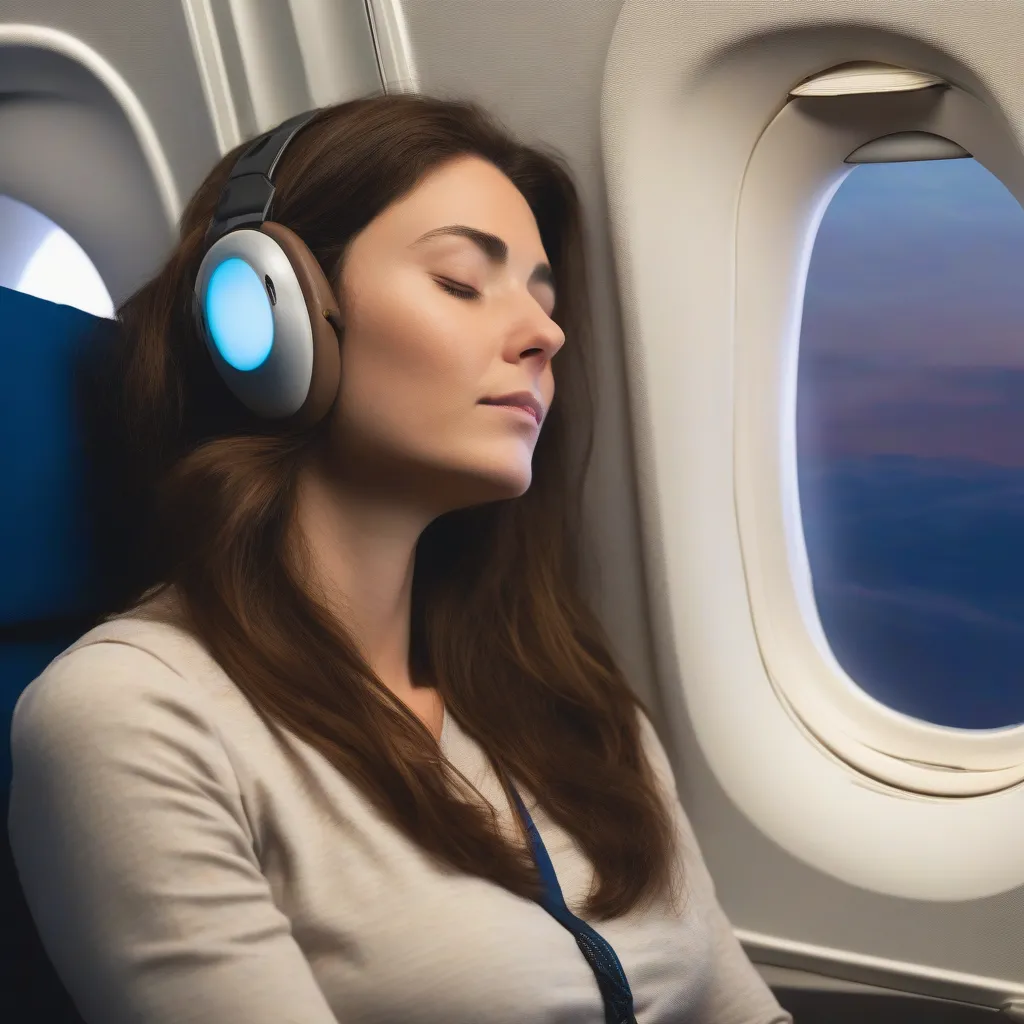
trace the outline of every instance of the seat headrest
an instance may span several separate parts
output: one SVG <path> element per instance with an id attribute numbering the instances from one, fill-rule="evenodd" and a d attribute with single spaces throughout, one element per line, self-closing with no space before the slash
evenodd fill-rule
<path id="1" fill-rule="evenodd" d="M 108 397 L 117 324 L 73 309 L 0 287 L 0 734 L 0 787 L 6 788 L 10 779 L 9 726 L 15 703 L 26 686 L 106 612 L 126 573 L 127 557 L 118 557 L 117 531 L 124 532 L 113 459 L 98 457 L 117 448 L 104 442 L 103 423 L 110 424 L 109 407 L 97 399 Z"/>
<path id="2" fill-rule="evenodd" d="M 103 494 L 94 476 L 93 437 L 87 427 L 91 375 L 111 350 L 117 323 L 0 287 L 0 566 L 0 635 L 13 638 L 12 627 L 86 616 L 102 606 L 107 594 L 106 578 L 112 566 L 104 565 L 97 549 L 95 529 L 103 514 Z"/>

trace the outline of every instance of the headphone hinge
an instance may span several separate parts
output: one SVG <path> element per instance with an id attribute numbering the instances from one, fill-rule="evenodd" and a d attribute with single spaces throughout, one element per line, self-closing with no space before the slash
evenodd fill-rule
<path id="1" fill-rule="evenodd" d="M 267 219 L 275 191 L 275 186 L 264 174 L 256 172 L 229 179 L 220 198 L 211 226 L 211 234 L 221 234 L 220 230 L 230 221 L 235 226 L 249 222 L 259 224 Z"/>

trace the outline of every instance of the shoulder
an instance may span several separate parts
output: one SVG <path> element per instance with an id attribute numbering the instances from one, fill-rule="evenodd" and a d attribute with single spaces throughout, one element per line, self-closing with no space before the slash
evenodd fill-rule
<path id="1" fill-rule="evenodd" d="M 642 709 L 637 711 L 640 726 L 641 742 L 668 808 L 674 826 L 681 862 L 685 862 L 684 875 L 686 887 L 691 894 L 697 893 L 700 900 L 714 900 L 714 884 L 708 871 L 693 827 L 682 803 L 673 768 L 662 743 L 651 721 Z"/>
<path id="2" fill-rule="evenodd" d="M 672 801 L 677 799 L 677 790 L 674 772 L 662 742 L 648 716 L 643 709 L 637 708 L 637 714 L 639 725 L 641 745 L 658 781 L 671 796 Z"/>
<path id="3" fill-rule="evenodd" d="M 95 627 L 59 655 L 19 696 L 11 722 L 11 750 L 16 775 L 31 762 L 59 761 L 73 764 L 78 756 L 109 754 L 127 742 L 172 733 L 181 741 L 191 734 L 214 733 L 215 706 L 208 683 L 211 660 L 197 640 L 178 628 L 167 623 L 133 617 L 119 617 Z M 137 750 L 153 749 L 153 744 L 139 744 Z"/>

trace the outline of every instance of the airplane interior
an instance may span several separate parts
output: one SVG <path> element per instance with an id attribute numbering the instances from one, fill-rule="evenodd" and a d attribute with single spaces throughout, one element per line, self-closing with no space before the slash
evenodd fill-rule
<path id="1" fill-rule="evenodd" d="M 80 417 L 80 386 L 113 328 L 116 308 L 158 269 L 174 242 L 184 203 L 222 154 L 303 111 L 366 95 L 412 93 L 476 100 L 524 140 L 565 157 L 583 198 L 591 281 L 599 416 L 585 499 L 592 549 L 588 595 L 634 688 L 651 709 L 721 903 L 747 955 L 796 1023 L 1024 1021 L 1024 363 L 1024 77 L 1024 0 L 92 0 L 0 0 L 0 481 L 0 709 L 6 730 L 21 691 L 92 624 L 121 568 L 103 509 L 110 499 Z M 0 1022 L 82 1022 L 32 923 L 5 837 L 0 865 Z M 5 823 L 12 765 L 6 740 L 0 758 Z"/>

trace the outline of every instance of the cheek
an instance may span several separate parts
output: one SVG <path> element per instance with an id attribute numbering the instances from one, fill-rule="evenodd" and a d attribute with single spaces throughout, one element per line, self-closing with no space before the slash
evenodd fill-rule
<path id="1" fill-rule="evenodd" d="M 458 410 L 469 408 L 480 397 L 477 393 L 486 366 L 482 346 L 463 336 L 467 331 L 426 302 L 408 303 L 382 297 L 367 297 L 348 319 L 342 350 L 342 375 L 339 412 L 344 420 L 355 421 L 372 433 L 437 429 Z"/>

